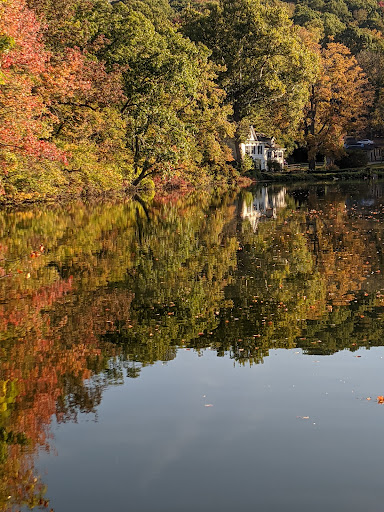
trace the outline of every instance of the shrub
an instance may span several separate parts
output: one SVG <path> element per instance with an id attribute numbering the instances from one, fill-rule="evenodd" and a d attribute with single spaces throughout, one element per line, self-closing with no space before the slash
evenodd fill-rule
<path id="1" fill-rule="evenodd" d="M 268 159 L 267 164 L 268 171 L 281 171 L 281 167 L 282 168 L 280 163 L 274 160 L 269 160 Z"/>
<path id="2" fill-rule="evenodd" d="M 254 169 L 254 160 L 248 155 L 244 155 L 242 160 L 240 170 L 241 174 L 245 174 Z"/>
<path id="3" fill-rule="evenodd" d="M 340 169 L 357 168 L 362 167 L 366 167 L 368 163 L 368 156 L 367 152 L 359 149 L 347 149 L 345 155 L 341 158 L 335 162 Z"/>

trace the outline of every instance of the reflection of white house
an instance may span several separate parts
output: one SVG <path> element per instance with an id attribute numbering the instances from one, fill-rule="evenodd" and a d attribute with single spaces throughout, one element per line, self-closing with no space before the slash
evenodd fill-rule
<path id="1" fill-rule="evenodd" d="M 249 139 L 242 143 L 240 147 L 243 155 L 247 154 L 255 161 L 261 170 L 266 170 L 268 161 L 274 161 L 279 163 L 281 167 L 284 167 L 284 149 L 276 144 L 274 138 L 267 137 L 264 135 L 256 132 L 251 125 Z"/>
<path id="2" fill-rule="evenodd" d="M 276 212 L 278 208 L 282 208 L 286 206 L 285 196 L 286 194 L 286 189 L 284 188 L 277 192 L 269 192 L 267 187 L 262 187 L 254 196 L 251 202 L 244 201 L 242 206 L 241 217 L 244 219 L 248 219 L 254 231 L 256 231 L 259 222 L 262 217 L 269 218 L 276 218 Z"/>

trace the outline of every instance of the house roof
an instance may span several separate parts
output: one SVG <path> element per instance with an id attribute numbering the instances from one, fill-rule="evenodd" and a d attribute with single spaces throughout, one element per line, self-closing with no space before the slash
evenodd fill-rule
<path id="1" fill-rule="evenodd" d="M 274 137 L 269 137 L 262 133 L 256 131 L 253 126 L 250 126 L 250 130 L 249 141 L 255 141 L 263 143 L 266 147 L 276 149 L 285 149 L 275 143 L 275 141 Z"/>

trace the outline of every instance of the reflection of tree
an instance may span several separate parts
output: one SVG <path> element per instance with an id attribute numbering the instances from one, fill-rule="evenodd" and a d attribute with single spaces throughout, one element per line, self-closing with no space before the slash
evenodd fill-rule
<path id="1" fill-rule="evenodd" d="M 223 298 L 223 288 L 230 278 L 227 265 L 235 264 L 236 240 L 228 227 L 234 212 L 231 200 L 213 200 L 202 195 L 199 202 L 184 200 L 182 204 L 161 205 L 148 216 L 140 203 L 131 203 L 88 208 L 80 204 L 66 207 L 59 211 L 52 209 L 13 213 L 0 219 L 3 230 L 0 289 L 5 300 L 0 304 L 0 321 L 2 345 L 0 360 L 0 376 L 6 384 L 2 405 L 4 413 L 0 414 L 0 443 L 2 464 L 0 470 L 0 510 L 24 503 L 31 507 L 43 503 L 44 488 L 33 473 L 33 453 L 39 448 L 48 449 L 49 427 L 53 413 L 61 421 L 75 420 L 79 412 L 95 412 L 104 388 L 108 385 L 121 383 L 126 370 L 128 377 L 139 376 L 140 366 L 175 357 L 177 343 L 185 336 L 185 344 L 201 331 L 215 326 L 216 318 L 213 310 Z"/>
<path id="2" fill-rule="evenodd" d="M 381 298 L 372 294 L 379 286 L 380 274 L 376 274 L 376 284 L 373 288 L 366 279 L 380 265 L 376 231 L 364 220 L 357 223 L 341 201 L 342 195 L 330 193 L 330 202 L 319 201 L 310 190 L 306 195 L 310 207 L 293 211 L 288 209 L 278 213 L 277 218 L 259 225 L 257 233 L 253 232 L 250 223 L 243 224 L 237 268 L 232 284 L 226 287 L 226 295 L 232 299 L 233 307 L 222 313 L 218 327 L 214 333 L 198 340 L 194 346 L 203 347 L 207 344 L 216 348 L 220 356 L 226 352 L 241 362 L 260 362 L 270 348 L 283 348 L 301 346 L 305 351 L 328 354 L 346 348 L 354 349 L 360 346 L 380 345 L 383 332 L 380 321 L 382 310 Z"/>
<path id="3" fill-rule="evenodd" d="M 217 310 L 224 305 L 224 288 L 231 279 L 230 271 L 236 264 L 237 241 L 230 229 L 230 224 L 233 219 L 234 210 L 230 202 L 210 212 L 199 205 L 188 208 L 187 215 L 174 205 L 161 208 L 151 220 L 141 238 L 140 243 L 137 247 L 135 263 L 132 269 L 128 271 L 125 280 L 120 285 L 131 291 L 133 297 L 129 322 L 119 319 L 120 328 L 114 332 L 107 333 L 104 338 L 114 343 L 120 344 L 126 356 L 132 359 L 141 361 L 143 365 L 160 360 L 167 361 L 175 356 L 175 346 L 180 343 L 187 344 L 204 332 L 217 328 Z"/>
<path id="4" fill-rule="evenodd" d="M 344 305 L 349 303 L 354 296 L 354 292 L 360 289 L 365 277 L 361 270 L 364 266 L 367 259 L 371 257 L 372 247 L 366 246 L 360 230 L 356 229 L 349 223 L 344 201 L 338 204 L 328 204 L 325 211 L 312 211 L 307 214 L 306 219 L 308 236 L 313 242 L 313 251 L 316 255 L 318 268 L 326 280 L 328 297 L 333 305 Z M 372 261 L 368 266 L 371 270 Z"/>
<path id="5" fill-rule="evenodd" d="M 39 209 L 0 215 L 1 242 L 0 294 L 5 298 L 0 305 L 0 511 L 23 503 L 33 506 L 43 500 L 44 488 L 34 473 L 33 455 L 40 448 L 48 449 L 51 418 L 55 413 L 58 421 L 75 421 L 79 413 L 96 412 L 105 388 L 139 376 L 141 367 L 175 358 L 179 345 L 200 350 L 209 346 L 220 356 L 227 354 L 242 364 L 260 363 L 271 348 L 300 347 L 309 354 L 331 354 L 337 351 L 383 344 L 383 296 L 378 292 L 383 286 L 380 270 L 384 234 L 375 214 L 376 204 L 345 204 L 343 190 L 323 189 L 321 196 L 310 189 L 299 195 L 305 199 L 297 210 L 291 195 L 286 195 L 282 205 L 254 231 L 251 224 L 239 215 L 246 193 L 236 202 L 233 197 L 190 196 L 171 203 L 158 202 L 146 211 L 142 204 L 135 202 L 86 207 L 80 203 L 57 209 Z"/>
<path id="6" fill-rule="evenodd" d="M 67 212 L 48 211 L 20 212 L 3 216 L 0 221 L 6 235 L 2 240 L 2 278 L 0 282 L 1 296 L 5 298 L 0 305 L 1 350 L 0 357 L 0 375 L 3 385 L 0 401 L 0 511 L 25 504 L 30 507 L 47 504 L 43 499 L 44 487 L 34 473 L 34 452 L 40 448 L 48 449 L 49 429 L 52 415 L 56 413 L 59 421 L 76 417 L 77 411 L 94 411 L 101 398 L 102 383 L 95 383 L 88 378 L 107 367 L 107 359 L 113 352 L 102 354 L 91 325 L 83 323 L 87 318 L 79 316 L 76 306 L 84 303 L 81 289 L 94 290 L 104 283 L 106 273 L 120 271 L 115 261 L 114 268 L 96 264 L 104 248 L 108 248 L 108 242 L 103 239 L 103 233 L 114 224 L 110 213 L 98 218 L 87 214 L 87 209 L 70 207 Z M 123 218 L 130 226 L 132 221 L 128 215 Z"/>
<path id="7" fill-rule="evenodd" d="M 7 504 L 25 503 L 31 506 L 37 504 L 42 488 L 33 472 L 33 460 L 30 454 L 39 447 L 48 448 L 47 438 L 52 414 L 56 412 L 56 401 L 63 393 L 62 382 L 68 376 L 72 376 L 82 382 L 89 374 L 87 359 L 97 356 L 98 350 L 82 343 L 68 348 L 62 343 L 53 341 L 48 328 L 46 328 L 46 337 L 38 336 L 34 333 L 8 342 L 3 348 L 0 363 L 0 368 L 4 391 L 0 420 L 2 455 L 2 464 L 0 470 L 0 507 L 7 508 Z"/>

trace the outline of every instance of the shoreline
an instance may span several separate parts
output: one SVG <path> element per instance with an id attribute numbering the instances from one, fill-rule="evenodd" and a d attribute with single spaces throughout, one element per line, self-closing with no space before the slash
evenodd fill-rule
<path id="1" fill-rule="evenodd" d="M 129 185 L 119 189 L 103 190 L 91 189 L 78 192 L 68 192 L 54 196 L 46 196 L 35 193 L 22 193 L 11 197 L 4 196 L 0 197 L 0 209 L 9 209 L 37 205 L 44 205 L 65 204 L 72 201 L 80 200 L 84 201 L 115 200 L 122 200 L 131 199 L 137 196 L 144 200 L 151 200 L 155 197 L 162 200 L 172 200 L 200 190 L 225 191 L 237 188 L 241 189 L 264 183 L 301 183 L 305 182 L 314 183 L 376 179 L 384 179 L 384 166 L 377 168 L 350 169 L 331 171 L 288 171 L 272 172 L 264 171 L 254 175 L 239 176 L 234 179 L 212 181 L 200 187 L 189 184 L 185 186 L 166 185 L 160 188 L 152 186 L 136 187 Z"/>
<path id="2" fill-rule="evenodd" d="M 346 180 L 377 179 L 384 178 L 384 166 L 377 168 L 369 168 L 347 169 L 331 171 L 317 171 L 313 172 L 305 171 L 291 171 L 269 172 L 261 172 L 253 179 L 254 183 L 263 182 L 304 182 L 302 181 L 315 182 L 333 181 Z"/>
<path id="3" fill-rule="evenodd" d="M 185 186 L 172 185 L 155 188 L 154 186 L 132 186 L 128 185 L 123 188 L 107 190 L 90 189 L 79 192 L 68 192 L 58 195 L 44 196 L 37 193 L 21 193 L 17 195 L 9 197 L 5 196 L 0 197 L 0 210 L 18 208 L 41 205 L 47 206 L 54 205 L 64 205 L 70 202 L 79 200 L 92 202 L 95 201 L 117 201 L 130 200 L 137 197 L 144 201 L 151 201 L 156 198 L 165 201 L 171 201 L 178 197 L 180 198 L 188 194 L 196 192 L 200 190 L 220 191 L 222 192 L 245 188 L 252 186 L 255 182 L 249 177 L 240 176 L 232 180 L 219 180 L 215 182 L 206 183 L 200 187 L 189 184 Z"/>

